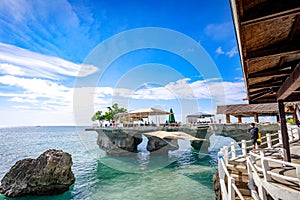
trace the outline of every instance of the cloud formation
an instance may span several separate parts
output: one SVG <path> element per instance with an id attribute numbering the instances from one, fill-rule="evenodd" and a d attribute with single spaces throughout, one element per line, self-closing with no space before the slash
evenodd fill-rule
<path id="1" fill-rule="evenodd" d="M 225 22 L 227 23 L 217 24 L 209 24 L 205 27 L 204 31 L 206 35 L 210 36 L 213 40 L 218 41 L 224 41 L 234 36 L 232 30 L 233 30 L 233 26 L 231 22 Z"/>
<path id="2" fill-rule="evenodd" d="M 230 58 L 237 54 L 238 54 L 237 48 L 236 46 L 231 49 L 228 51 L 224 52 L 221 46 L 220 46 L 215 50 L 217 51 L 215 51 L 217 55 L 225 55 L 229 57 Z"/>
<path id="3" fill-rule="evenodd" d="M 56 57 L 44 55 L 38 53 L 32 52 L 28 50 L 17 47 L 11 45 L 0 43 L 0 74 L 5 74 L 30 77 L 35 77 L 51 79 L 58 79 L 64 76 L 78 77 L 83 77 L 92 74 L 99 69 L 95 66 L 83 64 L 84 65 L 78 64 Z"/>

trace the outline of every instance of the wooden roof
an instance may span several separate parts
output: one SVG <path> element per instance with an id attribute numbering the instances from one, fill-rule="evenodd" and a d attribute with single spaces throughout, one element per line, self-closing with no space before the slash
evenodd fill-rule
<path id="1" fill-rule="evenodd" d="M 217 106 L 217 114 L 227 114 L 235 116 L 239 116 L 248 117 L 255 115 L 253 114 L 257 114 L 260 116 L 273 116 L 278 115 L 279 112 L 277 103 L 263 103 L 259 104 L 243 104 L 225 105 L 221 105 Z M 286 109 L 286 113 L 290 114 L 294 112 L 294 110 L 288 109 L 290 105 L 288 102 L 286 105 L 285 103 Z"/>
<path id="2" fill-rule="evenodd" d="M 256 113 L 261 116 L 273 116 L 278 114 L 278 104 L 276 103 L 268 103 L 266 104 L 241 104 L 229 105 L 225 105 L 217 106 L 217 114 L 227 114 L 235 116 L 239 116 L 248 117 L 252 116 Z"/>
<path id="3" fill-rule="evenodd" d="M 295 101 L 300 100 L 300 0 L 231 0 L 231 7 L 239 49 L 245 81 L 249 103 L 260 103 L 275 102 L 279 100 L 288 101 Z"/>

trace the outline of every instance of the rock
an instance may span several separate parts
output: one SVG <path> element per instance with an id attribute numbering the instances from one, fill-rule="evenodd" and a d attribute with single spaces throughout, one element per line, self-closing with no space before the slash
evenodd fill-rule
<path id="1" fill-rule="evenodd" d="M 72 163 L 72 159 L 70 154 L 59 150 L 55 150 L 51 149 L 53 150 L 48 150 L 42 154 L 36 159 L 29 158 L 17 161 L 15 165 L 11 167 L 10 171 L 5 175 L 1 181 L 0 192 L 1 193 L 8 197 L 14 197 L 28 195 L 50 195 L 59 194 L 69 190 L 69 187 L 75 182 L 75 178 L 73 173 L 71 170 Z"/>
<path id="2" fill-rule="evenodd" d="M 148 137 L 147 135 L 148 141 L 147 145 L 147 149 L 149 152 L 164 153 L 168 153 L 169 150 L 176 150 L 180 147 L 178 145 L 178 141 L 175 139 L 163 139 L 153 136 Z"/>
<path id="3" fill-rule="evenodd" d="M 99 148 L 105 151 L 108 155 L 115 156 L 129 156 L 137 152 L 137 147 L 142 141 L 141 135 L 139 134 L 128 134 L 124 131 L 115 129 L 117 130 L 97 130 L 98 134 L 97 145 L 98 143 Z"/>
<path id="4" fill-rule="evenodd" d="M 220 184 L 219 173 L 217 168 L 213 177 L 213 185 L 215 193 L 215 199 L 218 200 L 222 200 L 222 196 Z"/>

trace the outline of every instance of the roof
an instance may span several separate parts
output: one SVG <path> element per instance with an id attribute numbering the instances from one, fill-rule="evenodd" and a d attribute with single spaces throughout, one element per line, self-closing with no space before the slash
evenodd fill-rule
<path id="1" fill-rule="evenodd" d="M 249 103 L 258 103 L 277 102 L 278 100 L 289 101 L 300 101 L 300 1 L 286 0 L 231 0 L 231 7 L 233 18 L 239 49 L 247 92 Z"/>
<path id="2" fill-rule="evenodd" d="M 117 119 L 118 118 L 129 119 L 135 120 L 134 119 L 146 118 L 153 115 L 167 115 L 171 114 L 171 113 L 167 111 L 161 110 L 154 108 L 141 108 L 143 109 L 132 110 L 134 111 L 120 113 L 116 114 Z"/>
<path id="3" fill-rule="evenodd" d="M 215 115 L 211 114 L 202 112 L 198 112 L 190 115 L 187 115 L 187 118 L 201 118 L 208 117 L 212 117 Z"/>
<path id="4" fill-rule="evenodd" d="M 257 114 L 261 116 L 274 116 L 278 114 L 279 113 L 278 108 L 278 104 L 276 103 L 264 103 L 260 104 L 241 104 L 227 105 L 223 105 L 217 106 L 217 114 L 227 114 L 235 116 L 239 116 L 248 117 L 252 116 L 255 114 Z M 288 113 L 289 113 L 287 109 L 286 111 Z M 288 104 L 285 105 L 288 106 Z"/>

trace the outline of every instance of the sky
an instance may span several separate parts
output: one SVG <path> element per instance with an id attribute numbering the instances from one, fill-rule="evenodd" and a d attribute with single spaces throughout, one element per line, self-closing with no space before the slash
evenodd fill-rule
<path id="1" fill-rule="evenodd" d="M 198 0 L 79 0 L 55 0 L 51 1 L 35 0 L 2 0 L 0 7 L 0 126 L 47 125 L 91 125 L 91 117 L 96 110 L 107 111 L 106 107 L 115 103 L 129 110 L 152 107 L 168 110 L 172 107 L 177 122 L 184 122 L 186 115 L 201 112 L 215 113 L 217 105 L 245 103 L 242 99 L 246 97 L 246 93 L 229 1 L 219 0 L 206 1 Z"/>

